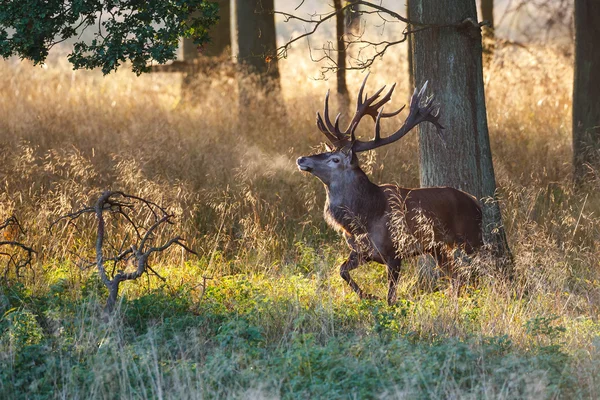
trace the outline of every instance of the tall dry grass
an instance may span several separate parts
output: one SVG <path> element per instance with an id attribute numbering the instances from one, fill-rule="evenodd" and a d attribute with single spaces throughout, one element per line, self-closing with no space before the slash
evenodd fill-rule
<path id="1" fill-rule="evenodd" d="M 200 254 L 203 261 L 186 271 L 181 253 L 169 253 L 160 261 L 175 285 L 184 281 L 201 282 L 202 274 L 214 278 L 209 284 L 218 286 L 221 278 L 242 272 L 277 284 L 281 278 L 299 272 L 313 277 L 316 287 L 327 287 L 326 294 L 334 302 L 344 302 L 347 292 L 333 264 L 347 252 L 337 236 L 326 227 L 320 214 L 325 194 L 319 182 L 295 170 L 294 159 L 314 150 L 322 140 L 314 126 L 314 112 L 321 108 L 322 95 L 335 82 L 314 80 L 315 66 L 292 59 L 281 62 L 282 94 L 257 93 L 261 99 L 238 111 L 236 82 L 228 68 L 199 79 L 195 87 L 197 101 L 182 102 L 179 74 L 151 74 L 139 77 L 123 71 L 103 78 L 98 72 L 72 71 L 64 61 L 54 60 L 42 68 L 11 60 L 0 63 L 0 214 L 0 218 L 15 213 L 27 228 L 27 236 L 22 239 L 40 251 L 29 283 L 43 290 L 48 274 L 59 268 L 77 270 L 78 257 L 93 255 L 93 220 L 79 232 L 65 225 L 49 233 L 48 225 L 59 216 L 93 202 L 102 189 L 122 190 L 167 205 L 179 216 L 178 230 Z M 418 289 L 415 261 L 408 263 L 398 295 L 419 304 L 419 310 L 402 323 L 424 336 L 507 335 L 527 347 L 526 322 L 539 316 L 559 315 L 558 323 L 568 328 L 564 339 L 569 347 L 592 351 L 592 341 L 600 331 L 597 321 L 600 303 L 600 281 L 598 244 L 600 197 L 595 189 L 576 193 L 571 184 L 570 105 L 572 72 L 570 59 L 551 49 L 510 47 L 499 48 L 485 72 L 487 106 L 495 169 L 508 237 L 516 260 L 517 280 L 511 287 L 490 278 L 480 288 L 457 299 L 438 301 L 438 296 Z M 415 135 L 364 157 L 363 163 L 375 182 L 394 182 L 407 186 L 418 186 L 418 142 Z M 405 61 L 399 48 L 375 68 L 369 83 L 372 87 L 395 81 L 405 88 Z M 371 291 L 383 293 L 383 268 L 372 266 L 355 272 Z M 467 322 L 459 310 L 477 308 L 476 322 Z M 363 75 L 349 74 L 350 89 L 356 89 Z M 400 89 L 394 100 L 399 106 L 409 93 Z M 322 291 L 317 290 L 311 301 L 326 301 Z M 369 125 L 362 132 L 369 135 Z"/>

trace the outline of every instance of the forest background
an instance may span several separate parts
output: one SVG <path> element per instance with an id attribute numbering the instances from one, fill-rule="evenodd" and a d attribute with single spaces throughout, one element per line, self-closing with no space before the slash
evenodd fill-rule
<path id="1" fill-rule="evenodd" d="M 456 296 L 443 279 L 424 272 L 418 259 L 405 262 L 395 307 L 379 301 L 359 301 L 339 276 L 337 268 L 346 255 L 345 243 L 323 222 L 324 189 L 318 181 L 297 171 L 294 159 L 317 150 L 322 139 L 313 120 L 327 89 L 334 87 L 335 75 L 320 76 L 320 64 L 312 62 L 305 45 L 295 47 L 278 63 L 281 91 L 270 92 L 253 76 L 244 76 L 224 57 L 217 68 L 188 80 L 182 73 L 156 72 L 136 76 L 126 68 L 105 76 L 99 71 L 74 71 L 66 59 L 70 44 L 57 45 L 42 66 L 12 58 L 0 62 L 0 222 L 14 215 L 21 225 L 8 224 L 1 233 L 5 241 L 17 240 L 36 251 L 31 262 L 19 269 L 5 256 L 0 287 L 0 398 L 517 398 L 598 397 L 600 369 L 600 274 L 598 173 L 592 170 L 585 189 L 573 185 L 571 122 L 573 73 L 572 8 L 562 2 L 533 2 L 520 8 L 509 2 L 496 2 L 496 35 L 484 65 L 484 82 L 492 153 L 504 223 L 515 264 L 515 281 L 505 281 L 483 263 L 478 281 Z M 177 246 L 152 257 L 150 273 L 135 281 L 123 283 L 115 315 L 109 318 L 102 312 L 108 294 L 94 267 L 96 222 L 92 214 L 81 216 L 75 225 L 56 219 L 94 203 L 105 189 L 119 190 L 156 202 L 175 215 L 175 224 L 157 232 L 158 242 L 180 235 L 196 256 Z M 418 135 L 409 135 L 400 142 L 364 156 L 361 162 L 373 181 L 419 187 Z M 403 105 L 409 97 L 407 48 L 403 43 L 390 49 L 371 68 L 371 87 L 398 82 L 393 105 Z M 384 299 L 385 267 L 372 263 L 353 272 L 355 280 Z M 132 237 L 116 218 L 107 224 L 107 236 L 117 250 Z M 276 16 L 277 41 L 280 45 L 303 28 Z M 355 93 L 364 76 L 361 71 L 347 71 L 349 93 Z M 404 27 L 389 23 L 376 27 L 385 38 L 397 35 Z M 314 44 L 328 41 L 334 28 L 332 24 L 310 40 Z M 257 98 L 241 107 L 237 97 L 241 86 Z M 292 12 L 296 5 L 276 0 L 275 9 Z M 303 7 L 318 10 L 321 3 L 307 1 Z M 144 211 L 135 211 L 132 216 L 144 220 Z M 190 101 L 184 91 L 196 93 Z"/>

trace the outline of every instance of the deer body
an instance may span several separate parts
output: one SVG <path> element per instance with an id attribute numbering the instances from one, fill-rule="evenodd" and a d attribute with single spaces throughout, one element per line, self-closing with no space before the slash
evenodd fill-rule
<path id="1" fill-rule="evenodd" d="M 327 96 L 325 104 L 325 122 L 318 113 L 317 125 L 335 147 L 334 151 L 298 158 L 297 163 L 300 170 L 311 173 L 321 180 L 325 186 L 327 195 L 324 212 L 325 218 L 329 225 L 343 234 L 351 250 L 349 257 L 340 267 L 341 276 L 361 298 L 370 298 L 350 276 L 350 271 L 369 261 L 386 264 L 388 273 L 388 303 L 394 303 L 402 258 L 431 253 L 442 268 L 451 272 L 452 263 L 449 257 L 449 251 L 460 246 L 468 255 L 482 246 L 482 214 L 480 205 L 474 197 L 457 189 L 446 187 L 412 189 L 386 184 L 380 186 L 371 182 L 360 166 L 356 152 L 365 151 L 398 140 L 420 122 L 427 121 L 434 123 L 441 130 L 430 99 L 423 108 L 420 104 L 424 88 L 417 94 L 413 95 L 409 116 L 402 127 L 395 133 L 385 138 L 380 138 L 379 118 L 395 116 L 398 112 L 383 115 L 381 107 L 391 98 L 393 87 L 383 99 L 373 104 L 383 89 L 368 99 L 361 99 L 366 79 L 359 92 L 357 112 L 346 132 L 339 132 L 339 115 L 334 124 L 329 120 Z M 375 139 L 370 142 L 363 142 L 354 138 L 354 130 L 363 115 L 371 115 L 376 121 Z"/>

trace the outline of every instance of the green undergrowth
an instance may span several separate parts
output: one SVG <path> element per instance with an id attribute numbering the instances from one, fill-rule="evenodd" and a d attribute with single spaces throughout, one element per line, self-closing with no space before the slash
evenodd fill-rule
<path id="1" fill-rule="evenodd" d="M 108 321 L 101 312 L 105 294 L 94 276 L 78 283 L 59 277 L 46 291 L 37 293 L 17 283 L 0 286 L 0 398 L 289 398 L 520 398 L 593 397 L 598 394 L 599 343 L 572 349 L 568 344 L 568 330 L 588 328 L 596 337 L 600 331 L 596 324 L 563 320 L 552 314 L 539 315 L 521 323 L 522 338 L 515 331 L 496 335 L 484 334 L 483 321 L 487 312 L 481 304 L 489 295 L 484 287 L 454 299 L 443 292 L 422 293 L 390 307 L 380 301 L 359 302 L 338 283 L 339 278 L 294 273 L 280 276 L 253 274 L 228 276 L 209 281 L 203 291 L 183 284 L 175 289 L 165 285 L 146 290 L 138 296 L 123 297 L 116 315 Z M 456 326 L 451 333 L 436 329 L 436 323 L 445 324 L 450 313 Z"/>
<path id="2" fill-rule="evenodd" d="M 18 270 L 0 258 L 0 295 L 0 399 L 295 398 L 303 399 L 422 398 L 600 398 L 600 322 L 600 204 L 598 171 L 591 171 L 587 189 L 572 186 L 571 88 L 572 60 L 562 52 L 529 44 L 526 48 L 498 45 L 485 71 L 488 124 L 503 221 L 515 263 L 514 280 L 506 283 L 483 254 L 464 270 L 479 277 L 476 286 L 466 285 L 458 297 L 446 282 L 409 259 L 404 263 L 395 307 L 380 301 L 360 302 L 336 270 L 349 251 L 337 233 L 326 226 L 321 213 L 326 194 L 320 181 L 297 171 L 296 158 L 320 151 L 322 138 L 313 119 L 332 80 L 312 80 L 315 64 L 292 59 L 280 70 L 282 90 L 268 94 L 248 81 L 248 93 L 257 93 L 257 100 L 238 108 L 238 82 L 221 67 L 196 81 L 198 97 L 189 103 L 181 97 L 181 74 L 152 74 L 135 78 L 123 71 L 106 77 L 91 71 L 73 72 L 68 65 L 50 60 L 42 69 L 10 60 L 0 65 L 0 222 L 15 215 L 24 231 L 2 230 L 2 238 L 20 241 L 37 251 L 30 267 Z M 81 215 L 77 228 L 67 223 L 52 224 L 60 217 L 95 203 L 100 193 L 110 187 L 166 206 L 177 218 L 172 233 L 157 241 L 181 235 L 197 257 L 172 248 L 148 261 L 166 282 L 152 276 L 121 284 L 117 314 L 108 322 L 101 313 L 108 293 L 86 261 L 95 259 L 97 227 L 91 215 Z M 418 135 L 408 135 L 398 144 L 361 155 L 361 165 L 374 183 L 397 183 L 407 188 L 419 186 Z M 407 63 L 398 53 L 372 67 L 368 91 L 398 81 L 394 103 L 399 107 L 410 94 L 398 73 Z M 366 292 L 385 298 L 386 268 L 373 264 L 352 270 L 352 276 Z M 130 247 L 131 233 L 116 221 L 107 224 L 105 255 Z M 348 72 L 350 92 L 356 94 L 365 74 Z M 372 125 L 357 128 L 360 138 L 372 137 Z"/>

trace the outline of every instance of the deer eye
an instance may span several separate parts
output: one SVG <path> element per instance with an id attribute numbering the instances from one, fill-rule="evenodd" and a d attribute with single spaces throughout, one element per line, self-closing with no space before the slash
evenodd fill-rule
<path id="1" fill-rule="evenodd" d="M 340 161 L 340 159 L 338 158 L 332 158 L 332 161 L 335 163 L 339 163 Z"/>

